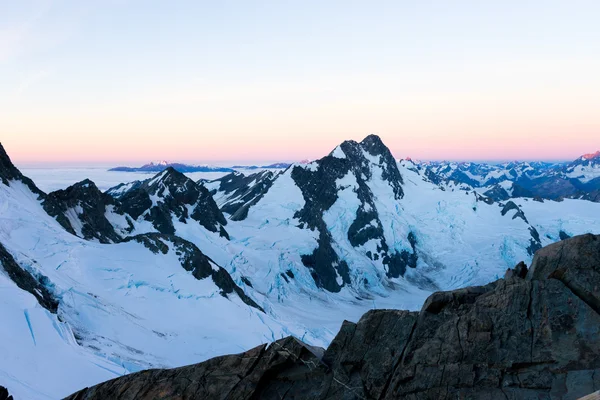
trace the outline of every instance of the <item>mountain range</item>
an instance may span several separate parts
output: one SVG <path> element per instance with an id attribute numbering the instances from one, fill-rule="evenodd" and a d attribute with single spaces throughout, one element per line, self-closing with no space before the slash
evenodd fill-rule
<path id="1" fill-rule="evenodd" d="M 328 347 L 345 319 L 355 321 L 367 310 L 385 308 L 418 310 L 433 292 L 491 283 L 521 261 L 530 262 L 539 248 L 575 235 L 600 231 L 600 204 L 593 197 L 598 155 L 587 156 L 567 165 L 507 165 L 494 167 L 476 164 L 398 162 L 378 136 L 370 135 L 360 142 L 345 141 L 317 161 L 294 164 L 282 170 L 266 170 L 245 174 L 233 170 L 219 179 L 194 181 L 171 165 L 159 165 L 161 171 L 149 179 L 124 183 L 102 193 L 90 179 L 47 194 L 14 166 L 4 149 L 0 146 L 0 260 L 5 273 L 0 273 L 0 317 L 6 327 L 0 330 L 0 350 L 6 362 L 0 365 L 0 384 L 22 398 L 57 398 L 117 376 L 149 368 L 167 368 L 200 362 L 215 356 L 242 351 L 292 335 L 312 346 Z M 588 192 L 540 195 L 541 188 L 566 180 L 587 185 Z M 491 193 L 498 186 L 509 195 Z"/>
<path id="2" fill-rule="evenodd" d="M 161 172 L 168 168 L 173 168 L 182 173 L 201 172 L 233 172 L 232 168 L 221 167 L 205 165 L 191 165 L 180 163 L 171 163 L 167 161 L 159 161 L 157 162 L 151 162 L 140 167 L 134 167 L 120 166 L 109 169 L 109 171 L 122 172 L 145 172 L 152 173 Z"/>
<path id="3" fill-rule="evenodd" d="M 161 172 L 168 168 L 172 168 L 181 173 L 204 172 L 233 172 L 236 170 L 246 170 L 269 169 L 275 170 L 288 168 L 291 164 L 287 163 L 277 163 L 259 166 L 255 165 L 237 165 L 230 167 L 222 167 L 206 165 L 192 165 L 181 163 L 171 163 L 167 161 L 159 161 L 157 162 L 151 162 L 140 167 L 134 167 L 120 166 L 109 169 L 109 171 L 122 172 L 145 172 L 150 173 L 155 172 Z"/>
<path id="4" fill-rule="evenodd" d="M 483 194 L 492 198 L 497 201 L 520 197 L 531 197 L 541 199 L 561 200 L 565 198 L 579 198 L 599 202 L 600 198 L 600 151 L 590 154 L 586 154 L 571 162 L 558 163 L 540 162 L 512 162 L 501 164 L 494 164 L 463 162 L 434 162 L 414 163 L 415 169 L 433 182 L 444 185 L 460 185 L 464 188 L 479 189 Z"/>

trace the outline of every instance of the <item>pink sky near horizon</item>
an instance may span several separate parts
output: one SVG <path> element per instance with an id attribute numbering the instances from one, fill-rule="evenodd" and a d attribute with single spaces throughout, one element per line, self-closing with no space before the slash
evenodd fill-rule
<path id="1" fill-rule="evenodd" d="M 488 2 L 464 0 L 453 2 L 407 2 L 388 0 L 369 2 L 349 0 L 278 2 L 264 0 L 220 2 L 181 0 L 178 4 L 132 0 L 85 2 L 73 0 L 27 0 L 0 3 L 0 141 L 16 164 L 138 165 L 154 160 L 196 163 L 239 163 L 289 161 L 320 158 L 346 139 L 360 140 L 369 134 L 378 134 L 396 157 L 429 160 L 569 160 L 600 149 L 600 25 L 597 20 L 600 3 L 594 0 L 547 0 Z"/>
<path id="2" fill-rule="evenodd" d="M 306 159 L 313 160 L 324 156 L 345 139 L 360 141 L 365 135 L 355 134 L 346 136 L 338 134 L 333 135 L 309 135 L 307 139 L 292 138 L 246 143 L 242 146 L 230 146 L 229 141 L 218 142 L 218 137 L 212 140 L 198 140 L 195 144 L 168 143 L 168 139 L 137 140 L 132 143 L 115 146 L 113 140 L 105 141 L 73 142 L 62 143 L 49 152 L 51 145 L 47 139 L 23 144 L 11 141 L 2 142 L 13 162 L 24 165 L 124 165 L 135 166 L 158 160 L 167 160 L 171 162 L 203 163 L 222 165 L 239 163 L 292 162 Z M 553 135 L 538 136 L 524 133 L 518 141 L 511 138 L 503 141 L 485 140 L 485 138 L 461 137 L 454 135 L 427 138 L 425 134 L 415 139 L 408 135 L 394 135 L 378 134 L 396 158 L 410 158 L 424 160 L 492 161 L 525 160 L 572 160 L 584 154 L 600 150 L 600 144 L 595 133 L 574 136 L 566 132 Z M 577 139 L 566 141 L 569 136 Z"/>

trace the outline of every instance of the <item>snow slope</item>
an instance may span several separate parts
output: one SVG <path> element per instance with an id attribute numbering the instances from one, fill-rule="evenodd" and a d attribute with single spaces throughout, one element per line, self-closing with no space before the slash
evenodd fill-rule
<path id="1" fill-rule="evenodd" d="M 236 296 L 222 297 L 219 289 L 210 279 L 198 280 L 182 268 L 179 258 L 174 251 L 158 255 L 136 242 L 104 245 L 79 239 L 63 230 L 61 226 L 44 212 L 34 194 L 25 185 L 13 180 L 8 187 L 0 183 L 0 202 L 2 206 L 0 240 L 21 266 L 36 276 L 44 275 L 60 303 L 57 316 L 35 304 L 33 296 L 17 288 L 2 275 L 2 314 L 10 324 L 2 325 L 2 342 L 7 348 L 0 364 L 0 376 L 8 376 L 8 382 L 2 381 L 17 398 L 56 398 L 65 396 L 78 388 L 143 368 L 188 364 L 220 354 L 239 351 L 288 333 L 278 322 L 245 304 Z M 13 337 L 18 337 L 21 342 L 16 346 Z"/>
<path id="2" fill-rule="evenodd" d="M 238 352 L 292 334 L 310 344 L 327 347 L 344 319 L 356 321 L 366 311 L 373 308 L 419 309 L 430 292 L 486 283 L 502 276 L 507 268 L 532 258 L 532 245 L 546 245 L 565 236 L 600 231 L 600 204 L 583 200 L 539 201 L 523 198 L 495 203 L 464 184 L 436 184 L 414 162 L 390 162 L 388 151 L 373 137 L 360 143 L 346 141 L 325 158 L 308 164 L 295 164 L 272 179 L 256 199 L 250 199 L 245 217 L 226 221 L 228 238 L 190 218 L 196 202 L 188 203 L 187 192 L 196 184 L 182 178 L 180 188 L 173 182 L 148 193 L 152 207 L 161 206 L 177 237 L 189 241 L 208 257 L 215 272 L 222 266 L 238 287 L 259 306 L 252 307 L 233 291 L 225 297 L 221 286 L 211 277 L 198 279 L 184 267 L 184 255 L 172 239 L 161 239 L 162 251 L 155 251 L 136 240 L 105 244 L 72 235 L 42 208 L 40 196 L 16 178 L 0 185 L 0 241 L 18 264 L 46 286 L 59 302 L 56 315 L 41 306 L 33 295 L 19 288 L 0 268 L 0 320 L 7 322 L 0 327 L 0 383 L 19 399 L 60 398 L 74 391 L 118 375 L 151 367 L 172 367 L 198 362 L 221 354 Z M 102 214 L 121 236 L 157 233 L 157 228 L 149 219 L 150 207 L 131 222 L 110 203 Z M 327 236 L 333 256 L 326 252 L 337 291 L 319 285 L 318 272 L 305 257 L 327 247 L 322 238 Z M 222 190 L 222 182 L 209 184 L 222 206 L 259 184 L 253 177 L 240 192 Z M 74 207 L 67 216 L 77 235 L 81 211 Z M 164 181 L 161 173 L 145 183 L 145 188 Z M 135 189 L 141 184 L 122 186 L 118 198 Z M 173 194 L 178 192 L 184 200 L 173 203 Z M 405 269 L 397 269 L 399 260 Z"/>

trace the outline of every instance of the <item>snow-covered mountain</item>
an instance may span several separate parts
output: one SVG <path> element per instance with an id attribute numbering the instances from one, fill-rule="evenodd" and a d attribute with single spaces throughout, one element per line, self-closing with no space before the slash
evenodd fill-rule
<path id="1" fill-rule="evenodd" d="M 371 308 L 417 309 L 432 291 L 488 283 L 522 260 L 528 262 L 539 247 L 579 233 L 600 232 L 600 204 L 581 199 L 547 200 L 508 197 L 499 201 L 483 192 L 492 188 L 449 180 L 438 167 L 405 160 L 397 162 L 379 137 L 371 135 L 360 142 L 346 141 L 320 160 L 292 165 L 280 172 L 264 171 L 248 175 L 233 173 L 217 180 L 195 182 L 173 168 L 167 168 L 150 179 L 123 184 L 102 193 L 92 181 L 82 181 L 66 189 L 46 194 L 18 171 L 0 146 L 0 321 L 0 355 L 0 384 L 21 398 L 60 398 L 82 387 L 147 367 L 170 367 L 202 361 L 212 356 L 244 350 L 292 334 L 317 347 L 327 345 L 344 319 L 354 320 Z M 474 165 L 454 168 L 474 177 L 494 172 Z M 508 169 L 534 180 L 537 176 L 524 166 Z M 508 193 L 511 188 L 499 180 L 495 184 Z"/>
<path id="2" fill-rule="evenodd" d="M 585 154 L 565 167 L 565 175 L 570 178 L 576 179 L 582 183 L 588 185 L 592 184 L 592 182 L 600 186 L 600 151 L 590 154 Z"/>
<path id="3" fill-rule="evenodd" d="M 210 181 L 198 182 L 203 184 L 210 190 L 213 197 L 222 211 L 230 215 L 230 219 L 235 221 L 246 218 L 249 207 L 255 204 L 261 199 L 271 186 L 273 181 L 278 175 L 270 171 L 264 171 L 248 175 L 237 172 L 232 173 L 218 179 Z"/>
<path id="4" fill-rule="evenodd" d="M 449 185 L 454 186 L 461 185 L 466 190 L 475 188 L 496 200 L 504 200 L 510 198 L 526 197 L 559 200 L 565 198 L 581 198 L 593 201 L 598 201 L 600 188 L 600 152 L 584 155 L 572 162 L 566 163 L 526 162 L 512 162 L 501 164 L 494 164 L 463 162 L 432 162 L 416 163 L 417 169 L 431 181 L 443 187 Z"/>
<path id="5" fill-rule="evenodd" d="M 180 163 L 171 163 L 167 161 L 157 161 L 142 165 L 141 167 L 134 167 L 120 166 L 109 169 L 109 171 L 126 172 L 161 172 L 168 168 L 172 168 L 180 172 L 231 172 L 235 171 L 231 168 L 206 165 L 192 165 Z"/>
<path id="6" fill-rule="evenodd" d="M 276 163 L 260 166 L 258 165 L 237 165 L 230 167 L 236 170 L 257 170 L 261 169 L 274 170 L 280 170 L 288 168 L 292 164 L 283 162 L 280 162 Z"/>

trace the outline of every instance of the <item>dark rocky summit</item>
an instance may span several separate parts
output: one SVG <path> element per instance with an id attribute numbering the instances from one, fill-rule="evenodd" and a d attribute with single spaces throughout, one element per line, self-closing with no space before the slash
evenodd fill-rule
<path id="1" fill-rule="evenodd" d="M 201 252 L 196 245 L 173 234 L 172 215 L 185 223 L 197 222 L 210 231 L 229 237 L 223 227 L 227 222 L 206 188 L 173 169 L 169 168 L 147 181 L 138 181 L 116 187 L 106 193 L 101 192 L 93 182 L 87 179 L 64 189 L 47 194 L 38 189 L 35 184 L 15 167 L 0 144 L 0 184 L 9 185 L 14 182 L 21 182 L 37 195 L 45 211 L 51 216 L 68 232 L 88 240 L 97 240 L 102 243 L 113 243 L 133 241 L 139 242 L 155 253 L 168 253 L 171 244 L 182 266 L 198 280 L 211 278 L 220 290 L 220 294 L 225 297 L 235 293 L 245 304 L 264 312 L 262 308 L 237 285 L 229 273 Z M 0 242 L 0 273 L 5 273 L 20 288 L 32 294 L 41 306 L 53 313 L 57 313 L 61 298 L 53 293 L 53 283 L 45 276 L 34 270 L 26 269 L 16 261 L 11 253 Z M 159 232 L 135 235 L 133 221 L 144 213 Z M 118 233 L 107 218 L 109 212 L 124 216 L 130 227 Z"/>
<path id="2" fill-rule="evenodd" d="M 13 400 L 13 397 L 11 396 L 6 388 L 2 386 L 0 386 L 0 400 Z"/>
<path id="3" fill-rule="evenodd" d="M 8 186 L 10 181 L 20 181 L 28 187 L 34 193 L 40 196 L 40 198 L 45 198 L 45 193 L 40 190 L 34 183 L 30 178 L 24 176 L 13 164 L 1 143 L 0 144 L 0 182 Z"/>
<path id="4" fill-rule="evenodd" d="M 192 220 L 198 223 L 211 232 L 218 232 L 222 237 L 230 238 L 224 227 L 227 221 L 217 206 L 208 190 L 201 184 L 195 182 L 173 168 L 169 167 L 153 178 L 134 185 L 128 190 L 122 193 L 113 188 L 106 193 L 119 193 L 118 200 L 120 204 L 117 211 L 128 214 L 135 220 L 141 217 L 151 222 L 156 230 L 165 234 L 174 234 L 173 218 L 177 218 L 180 222 L 187 223 Z"/>
<path id="5" fill-rule="evenodd" d="M 118 242 L 122 239 L 120 235 L 116 233 L 113 226 L 107 219 L 105 215 L 107 206 L 111 205 L 116 206 L 116 201 L 109 195 L 101 192 L 93 182 L 87 179 L 71 186 L 66 189 L 49 193 L 46 197 L 43 203 L 43 207 L 48 214 L 52 216 L 69 232 L 77 236 L 77 234 L 67 214 L 70 213 L 72 218 L 77 218 L 81 227 L 81 236 L 87 240 L 97 239 L 102 243 L 113 243 Z"/>
<path id="6" fill-rule="evenodd" d="M 70 395 L 70 399 L 332 399 L 576 399 L 600 389 L 600 236 L 588 234 L 561 241 L 537 251 L 529 271 L 520 263 L 507 277 L 484 286 L 435 293 L 428 298 L 420 312 L 374 310 L 365 314 L 358 323 L 344 322 L 338 334 L 326 351 L 308 346 L 291 337 L 235 355 L 219 357 L 199 364 L 168 370 L 149 370 L 115 379 Z"/>
<path id="7" fill-rule="evenodd" d="M 318 247 L 310 254 L 302 254 L 302 262 L 310 270 L 317 286 L 333 292 L 339 292 L 344 285 L 350 284 L 349 268 L 346 262 L 339 258 L 332 246 L 332 238 L 323 218 L 324 213 L 333 206 L 344 187 L 338 187 L 338 181 L 350 174 L 358 186 L 354 190 L 361 204 L 356 212 L 356 216 L 347 233 L 351 245 L 355 247 L 363 245 L 370 240 L 378 241 L 376 252 L 367 251 L 366 255 L 373 260 L 381 259 L 388 277 L 396 278 L 404 274 L 407 267 L 415 267 L 417 262 L 416 239 L 413 233 L 408 239 L 412 249 L 399 251 L 391 249 L 385 238 L 374 195 L 368 183 L 374 178 L 374 165 L 381 170 L 380 179 L 390 186 L 394 200 L 403 199 L 403 179 L 398 169 L 397 163 L 390 151 L 377 135 L 369 135 L 362 142 L 346 141 L 327 156 L 315 161 L 309 166 L 293 166 L 291 172 L 291 177 L 302 192 L 306 205 L 294 215 L 301 221 L 301 227 L 319 231 Z"/>
<path id="8" fill-rule="evenodd" d="M 208 191 L 203 185 L 195 182 L 176 170 L 170 167 L 147 181 L 137 181 L 127 184 L 122 184 L 110 189 L 105 193 L 101 192 L 92 181 L 86 179 L 63 190 L 56 191 L 44 196 L 42 204 L 46 212 L 53 217 L 69 232 L 88 240 L 97 240 L 103 243 L 116 243 L 122 241 L 124 237 L 134 234 L 134 221 L 141 219 L 151 222 L 157 231 L 164 234 L 175 234 L 174 219 L 184 223 L 198 223 L 211 232 L 217 232 L 222 236 L 229 238 L 224 226 L 227 222 Z M 118 229 L 107 219 L 107 214 L 119 214 L 129 225 Z"/>

